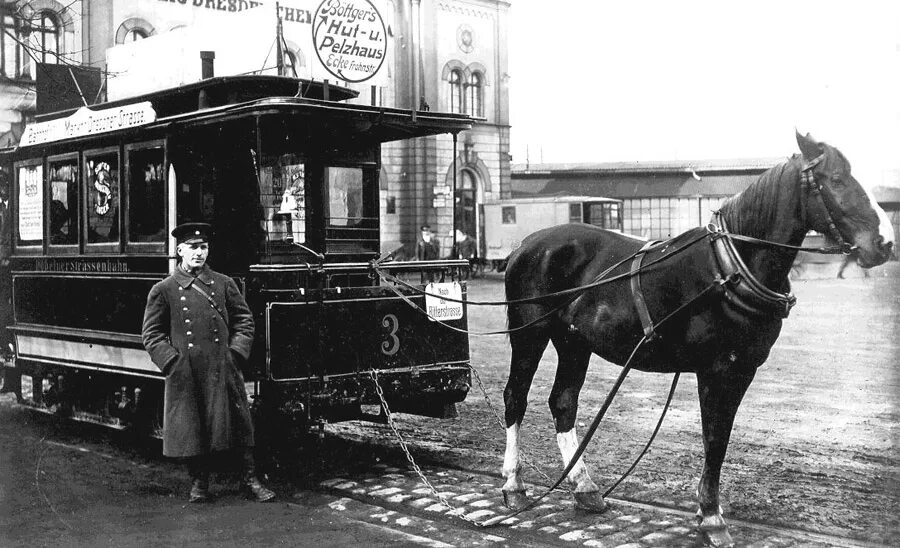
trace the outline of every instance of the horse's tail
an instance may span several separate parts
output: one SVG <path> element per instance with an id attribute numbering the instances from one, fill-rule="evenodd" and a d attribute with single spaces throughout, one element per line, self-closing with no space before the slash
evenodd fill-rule
<path id="1" fill-rule="evenodd" d="M 506 269 L 508 265 L 509 261 L 509 256 L 507 256 L 507 257 L 498 262 L 496 268 L 496 272 L 504 272 Z"/>

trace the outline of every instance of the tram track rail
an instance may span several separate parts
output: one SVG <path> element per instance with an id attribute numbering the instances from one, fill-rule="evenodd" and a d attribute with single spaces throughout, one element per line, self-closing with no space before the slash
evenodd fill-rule
<path id="1" fill-rule="evenodd" d="M 779 546 L 821 546 L 882 548 L 888 545 L 771 522 L 746 520 L 732 517 L 727 520 L 738 531 L 745 530 L 754 531 L 756 535 L 771 539 L 795 539 L 786 543 L 771 544 Z M 682 506 L 641 498 L 611 496 L 605 499 L 615 507 L 651 514 L 662 514 L 674 517 L 694 525 L 695 512 Z M 436 474 L 454 472 L 473 478 L 490 479 L 498 501 L 503 501 L 498 491 L 504 480 L 499 472 L 463 466 L 449 462 L 436 462 L 433 456 L 426 459 L 429 464 L 422 464 L 422 470 Z M 356 498 L 361 501 L 388 505 L 395 510 L 403 510 L 403 504 L 390 501 L 386 498 L 346 489 L 334 489 L 333 485 L 326 483 L 323 487 L 330 492 Z M 551 496 L 557 499 L 551 506 L 552 513 L 565 512 L 571 516 L 591 517 L 592 515 L 573 509 L 570 501 L 565 500 L 567 490 L 559 486 Z M 391 443 L 380 441 L 375 437 L 358 434 L 342 429 L 338 436 L 357 442 L 391 448 Z M 526 521 L 538 514 L 550 510 L 545 504 L 540 506 L 520 517 Z M 544 491 L 548 486 L 535 479 L 533 485 L 533 491 Z M 508 531 L 510 523 L 505 526 L 488 529 L 497 533 Z M 471 523 L 457 519 L 461 526 L 478 527 Z M 416 442 L 416 449 L 421 449 L 429 444 Z M 454 519 L 453 512 L 447 511 L 445 519 Z M 571 546 L 571 541 L 563 540 L 559 545 Z M 422 514 L 421 510 L 410 508 L 404 510 Z M 403 457 L 398 454 L 396 461 L 402 465 Z M 499 513 L 509 513 L 505 508 L 500 508 Z M 602 514 L 595 519 L 602 524 Z M 694 543 L 699 540 L 687 535 Z M 409 469 L 408 474 L 412 477 L 415 473 Z M 746 544 L 739 541 L 739 545 Z"/>
<path id="2" fill-rule="evenodd" d="M 341 444 L 376 446 L 387 455 L 381 462 L 360 468 L 358 463 L 350 463 L 355 472 L 330 469 L 315 483 L 300 491 L 328 494 L 331 502 L 352 500 L 367 506 L 358 508 L 371 527 L 381 528 L 383 534 L 395 529 L 399 541 L 428 546 L 456 545 L 415 530 L 457 530 L 469 540 L 489 538 L 494 545 L 565 546 L 576 544 L 609 546 L 635 542 L 641 546 L 693 545 L 697 542 L 693 513 L 685 508 L 629 497 L 610 497 L 611 511 L 598 516 L 574 510 L 564 491 L 555 491 L 548 501 L 514 522 L 487 530 L 459 518 L 460 513 L 475 520 L 490 516 L 484 512 L 505 513 L 498 487 L 503 482 L 499 473 L 427 459 L 422 468 L 455 508 L 450 510 L 432 501 L 412 470 L 404 466 L 403 457 L 390 444 L 345 432 L 328 432 L 327 437 Z M 16 443 L 35 446 L 41 453 L 60 451 L 96 459 L 102 463 L 159 471 L 171 477 L 178 474 L 173 463 L 153 456 L 127 455 L 108 440 L 91 438 L 81 439 L 82 431 L 61 430 L 57 436 L 40 436 L 41 427 L 35 425 L 35 431 L 14 437 L 7 433 L 2 435 L 4 444 Z M 744 540 L 781 546 L 846 547 L 878 548 L 885 545 L 776 524 L 750 521 L 732 518 L 731 522 L 740 546 Z M 28 408 L 4 402 L 0 407 L 12 407 L 51 423 L 52 418 Z M 286 504 L 297 506 L 288 494 Z"/>

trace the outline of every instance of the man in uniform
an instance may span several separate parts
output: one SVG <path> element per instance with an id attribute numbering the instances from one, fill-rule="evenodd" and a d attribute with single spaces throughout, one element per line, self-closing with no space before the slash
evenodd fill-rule
<path id="1" fill-rule="evenodd" d="M 416 250 L 416 260 L 435 260 L 439 258 L 439 244 L 434 238 L 430 225 L 423 225 L 420 229 L 421 239 L 417 241 Z"/>
<path id="2" fill-rule="evenodd" d="M 163 452 L 165 456 L 186 459 L 192 482 L 189 502 L 205 502 L 209 500 L 210 459 L 213 453 L 237 449 L 243 456 L 242 484 L 246 493 L 259 502 L 271 500 L 276 495 L 260 483 L 255 474 L 253 456 L 254 432 L 240 366 L 249 358 L 254 332 L 254 322 L 249 308 L 233 279 L 210 269 L 206 264 L 211 226 L 205 223 L 185 223 L 172 230 L 180 260 L 173 273 L 150 290 L 143 320 L 142 341 L 152 360 L 166 376 L 165 383 L 163 438 Z"/>

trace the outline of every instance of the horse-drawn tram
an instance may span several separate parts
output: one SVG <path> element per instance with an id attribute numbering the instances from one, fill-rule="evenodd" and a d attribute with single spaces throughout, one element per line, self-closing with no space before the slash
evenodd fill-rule
<path id="1" fill-rule="evenodd" d="M 148 290 L 175 267 L 174 225 L 199 219 L 213 224 L 210 261 L 214 269 L 232 276 L 244 292 L 256 320 L 256 337 L 246 377 L 254 383 L 254 407 L 266 425 L 305 425 L 361 417 L 368 405 L 380 404 L 379 389 L 392 410 L 438 417 L 452 416 L 467 393 L 470 377 L 465 307 L 435 323 L 410 305 L 425 309 L 425 297 L 412 287 L 388 287 L 374 272 L 406 272 L 404 278 L 445 284 L 464 295 L 464 260 L 405 262 L 380 261 L 379 178 L 382 143 L 416 137 L 459 132 L 472 127 L 466 116 L 348 104 L 356 91 L 298 79 L 272 76 L 218 77 L 124 101 L 43 116 L 26 130 L 19 146 L 0 150 L 0 162 L 11 178 L 10 271 L 0 281 L 11 292 L 12 315 L 0 330 L 4 349 L 11 349 L 4 376 L 26 405 L 83 420 L 159 432 L 164 378 L 141 345 L 141 326 Z"/>

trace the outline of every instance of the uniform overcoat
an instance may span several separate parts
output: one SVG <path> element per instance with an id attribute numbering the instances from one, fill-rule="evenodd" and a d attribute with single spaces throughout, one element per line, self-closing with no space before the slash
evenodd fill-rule
<path id="1" fill-rule="evenodd" d="M 254 446 L 253 428 L 242 374 L 236 361 L 249 359 L 254 330 L 252 313 L 234 281 L 204 265 L 196 277 L 177 267 L 172 275 L 154 285 L 149 293 L 142 327 L 142 341 L 152 360 L 165 375 L 163 454 L 170 457 L 190 457 L 237 447 Z M 221 314 L 208 300 L 214 300 Z M 209 299 L 196 289 L 203 289 Z"/>

